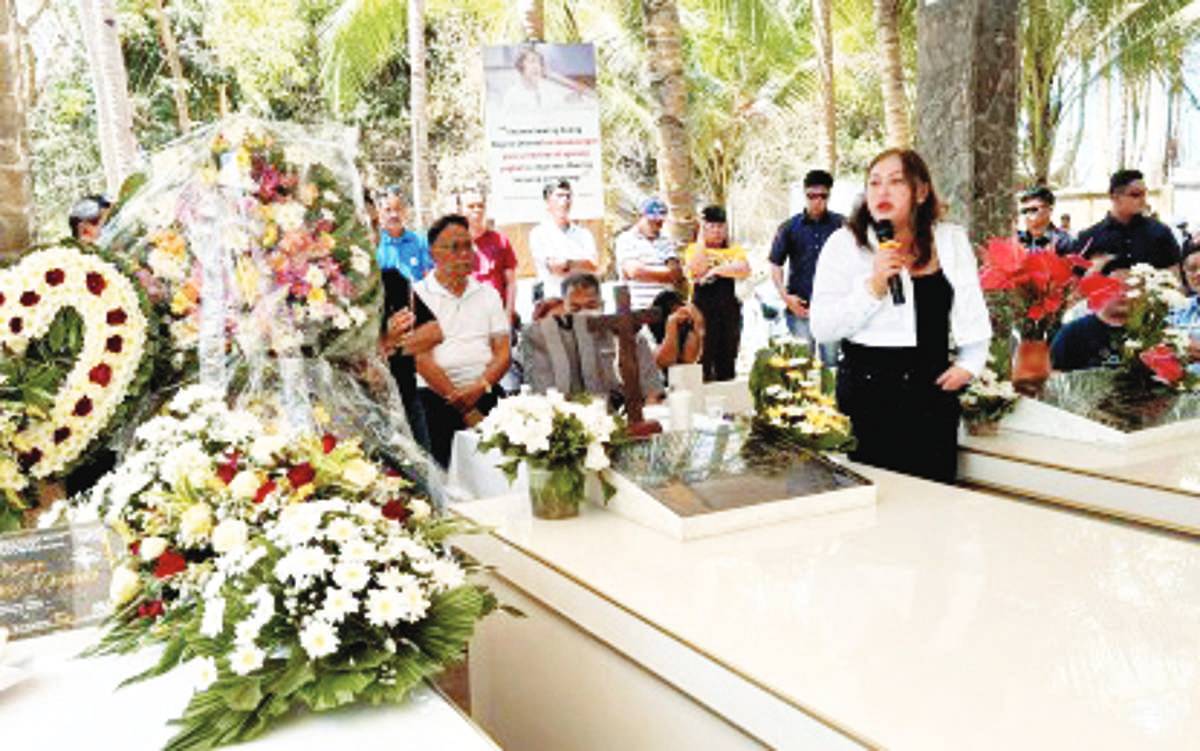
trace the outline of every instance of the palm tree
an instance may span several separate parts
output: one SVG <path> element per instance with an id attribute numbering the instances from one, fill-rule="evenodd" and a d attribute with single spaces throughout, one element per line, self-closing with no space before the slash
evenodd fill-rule
<path id="1" fill-rule="evenodd" d="M 820 130 L 819 151 L 821 159 L 826 169 L 835 174 L 837 165 L 836 140 L 836 114 L 835 91 L 833 73 L 833 40 L 831 18 L 831 0 L 812 0 L 812 18 L 814 45 L 817 51 L 822 121 Z"/>
<path id="2" fill-rule="evenodd" d="M 130 80 L 125 70 L 125 59 L 121 52 L 121 42 L 116 25 L 116 9 L 114 0 L 79 0 L 79 18 L 82 23 L 84 45 L 88 50 L 93 89 L 96 95 L 96 120 L 100 134 L 100 153 L 104 168 L 104 177 L 110 193 L 116 193 L 126 178 L 138 170 L 138 144 L 133 135 L 133 107 L 130 101 Z"/>
<path id="3" fill-rule="evenodd" d="M 412 141 L 412 154 L 411 163 L 413 186 L 412 205 L 416 226 L 427 227 L 431 221 L 431 197 L 428 152 L 428 122 L 425 29 L 425 0 L 408 0 L 408 45 L 410 76 L 410 110 Z"/>
<path id="4" fill-rule="evenodd" d="M 521 19 L 525 41 L 540 41 L 545 39 L 545 17 L 544 0 L 517 0 L 518 11 Z"/>
<path id="5" fill-rule="evenodd" d="M 0 0 L 0 69 L 7 73 L 0 82 L 0 184 L 2 188 L 0 200 L 0 257 L 15 255 L 28 246 L 31 239 L 32 211 L 32 186 L 30 174 L 29 144 L 26 128 L 26 99 L 22 84 L 21 37 L 16 27 L 14 1 Z"/>
<path id="6" fill-rule="evenodd" d="M 95 92 L 100 148 L 108 192 L 116 194 L 124 179 L 136 171 L 138 159 L 137 144 L 133 130 L 132 104 L 130 100 L 127 75 L 118 32 L 114 0 L 79 0 L 82 34 L 88 54 Z"/>
<path id="7" fill-rule="evenodd" d="M 1052 165 L 1057 138 L 1065 111 L 1075 102 L 1081 109 L 1088 87 L 1101 75 L 1109 88 L 1117 77 L 1126 91 L 1131 81 L 1141 82 L 1153 75 L 1168 81 L 1181 80 L 1182 51 L 1200 26 L 1200 22 L 1181 20 L 1191 0 L 1158 0 L 1150 4 L 1133 0 L 1025 0 L 1022 9 L 1022 112 L 1026 167 L 1033 182 L 1052 182 Z M 1118 133 L 1111 144 L 1119 166 L 1124 166 L 1130 112 L 1123 104 L 1120 114 Z"/>
<path id="8" fill-rule="evenodd" d="M 687 125 L 688 107 L 680 22 L 675 0 L 642 0 L 642 7 L 645 21 L 645 38 L 649 84 L 655 105 L 655 122 L 658 139 L 658 182 L 670 209 L 668 235 L 678 240 L 690 239 L 695 223 L 694 197 L 691 189 L 692 163 Z"/>
<path id="9" fill-rule="evenodd" d="M 172 92 L 175 104 L 178 127 L 181 133 L 185 133 L 191 129 L 191 120 L 187 98 L 187 82 L 185 77 L 176 39 L 164 6 L 164 0 L 153 0 L 150 9 L 158 27 L 160 40 L 165 58 L 172 78 Z"/>
<path id="10" fill-rule="evenodd" d="M 874 0 L 874 13 L 879 54 L 882 91 L 885 113 L 886 140 L 889 147 L 908 147 L 911 143 L 911 132 L 908 99 L 905 90 L 900 31 L 900 0 Z"/>

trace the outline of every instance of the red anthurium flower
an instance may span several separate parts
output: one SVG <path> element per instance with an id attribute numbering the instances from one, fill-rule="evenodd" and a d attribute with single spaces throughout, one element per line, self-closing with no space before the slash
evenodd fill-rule
<path id="1" fill-rule="evenodd" d="M 21 294 L 20 301 L 21 305 L 27 307 L 31 307 L 37 304 L 41 300 L 40 295 L 33 291 L 27 291 Z"/>
<path id="2" fill-rule="evenodd" d="M 291 467 L 288 471 L 287 475 L 289 482 L 293 488 L 298 488 L 313 481 L 316 473 L 312 466 L 308 462 Z"/>
<path id="3" fill-rule="evenodd" d="M 85 417 L 91 413 L 93 408 L 93 404 L 89 397 L 84 396 L 77 401 L 73 409 L 73 415 L 80 417 Z"/>
<path id="4" fill-rule="evenodd" d="M 1025 248 L 1020 245 L 1014 238 L 991 238 L 985 249 L 985 264 L 1003 273 L 1011 275 L 1017 273 L 1028 254 Z"/>
<path id="5" fill-rule="evenodd" d="M 19 317 L 15 317 L 9 320 L 9 328 L 13 334 L 18 334 L 22 331 L 23 327 L 23 320 Z"/>
<path id="6" fill-rule="evenodd" d="M 325 454 L 331 453 L 337 445 L 337 438 L 331 434 L 327 433 L 322 437 L 322 447 Z"/>
<path id="7" fill-rule="evenodd" d="M 186 570 L 186 562 L 183 556 L 175 550 L 167 550 L 161 554 L 157 560 L 153 573 L 156 578 L 163 579 Z"/>
<path id="8" fill-rule="evenodd" d="M 271 493 L 277 488 L 277 486 L 274 480 L 269 479 L 260 486 L 256 492 L 254 499 L 254 503 L 262 503 L 266 498 Z"/>
<path id="9" fill-rule="evenodd" d="M 1079 290 L 1082 295 L 1087 298 L 1089 309 L 1093 311 L 1099 310 L 1116 298 L 1125 294 L 1125 285 L 1121 280 L 1096 274 L 1085 277 L 1080 283 Z"/>
<path id="10" fill-rule="evenodd" d="M 128 317 L 125 311 L 120 308 L 116 308 L 109 311 L 106 316 L 106 322 L 110 325 L 121 325 L 125 323 Z"/>
<path id="11" fill-rule="evenodd" d="M 112 367 L 105 363 L 102 363 L 92 368 L 89 372 L 89 380 L 103 387 L 107 387 L 111 381 L 112 373 Z"/>
<path id="12" fill-rule="evenodd" d="M 1173 385 L 1182 379 L 1185 373 L 1184 368 L 1172 349 L 1165 344 L 1160 344 L 1141 352 L 1140 359 L 1155 375 L 1155 379 L 1169 385 Z"/>
<path id="13" fill-rule="evenodd" d="M 123 348 L 123 340 L 121 336 L 117 335 L 112 335 L 106 341 L 106 350 L 112 353 L 120 353 Z"/>
<path id="14" fill-rule="evenodd" d="M 139 617 L 151 619 L 159 617 L 164 613 L 164 606 L 162 600 L 155 600 L 138 605 L 138 611 Z"/>
<path id="15" fill-rule="evenodd" d="M 53 437 L 55 444 L 61 444 L 69 438 L 71 434 L 71 430 L 66 427 L 59 427 L 54 430 Z"/>
<path id="16" fill-rule="evenodd" d="M 407 507 L 400 499 L 393 499 L 384 505 L 381 510 L 382 514 L 385 518 L 399 522 L 403 522 L 411 515 L 411 511 Z"/>
<path id="17" fill-rule="evenodd" d="M 43 458 L 43 453 L 41 449 L 35 447 L 27 452 L 19 453 L 17 458 L 19 466 L 23 469 L 27 471 L 36 464 Z"/>
<path id="18" fill-rule="evenodd" d="M 56 286 L 62 283 L 65 279 L 65 273 L 61 268 L 56 268 L 47 271 L 44 277 L 46 282 L 51 286 Z"/>

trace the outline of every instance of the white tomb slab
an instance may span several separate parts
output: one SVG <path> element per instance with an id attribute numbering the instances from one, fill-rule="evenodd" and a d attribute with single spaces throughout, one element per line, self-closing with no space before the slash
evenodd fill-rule
<path id="1" fill-rule="evenodd" d="M 526 498 L 518 494 L 457 505 L 455 510 L 495 531 L 458 540 L 463 549 L 494 568 L 493 580 L 502 593 L 511 593 L 528 618 L 487 620 L 471 648 L 472 704 L 477 720 L 504 746 L 572 751 L 621 748 L 798 749 L 882 747 L 892 749 L 1134 748 L 1191 749 L 1200 735 L 1200 629 L 1200 547 L 1188 539 L 855 466 L 879 485 L 877 506 L 681 543 L 611 513 L 587 506 L 578 520 L 532 520 Z M 712 734 L 710 743 L 694 738 L 693 726 Z"/>
<path id="2" fill-rule="evenodd" d="M 124 749 L 130 751 L 160 750 L 178 729 L 166 723 L 182 714 L 192 693 L 186 668 L 117 690 L 118 683 L 154 664 L 154 649 L 130 655 L 81 658 L 76 656 L 99 637 L 96 629 L 83 629 L 9 643 L 4 662 L 25 674 L 21 680 L 0 693 L 0 734 L 5 749 Z M 324 713 L 299 713 L 279 723 L 262 736 L 235 748 L 256 751 L 322 751 L 344 747 L 356 751 L 393 751 L 397 749 L 453 749 L 457 751 L 497 751 L 498 746 L 441 694 L 428 685 L 417 688 L 405 704 L 393 706 L 354 706 Z"/>
<path id="3" fill-rule="evenodd" d="M 1170 442 L 1200 439 L 1200 419 L 1191 419 L 1136 430 L 1124 431 L 1037 399 L 1022 396 L 1018 400 L 1014 410 L 1001 421 L 1001 425 L 1008 430 L 1078 442 L 1090 443 L 1119 448 L 1137 448 Z"/>

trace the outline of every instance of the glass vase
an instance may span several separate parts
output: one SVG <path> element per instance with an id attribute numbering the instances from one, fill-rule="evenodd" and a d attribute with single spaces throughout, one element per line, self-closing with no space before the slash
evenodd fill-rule
<path id="1" fill-rule="evenodd" d="M 585 497 L 585 475 L 580 467 L 543 467 L 528 465 L 529 492 L 533 516 L 542 519 L 563 519 L 578 516 L 579 508 Z"/>
<path id="2" fill-rule="evenodd" d="M 1038 396 L 1051 373 L 1051 364 L 1049 352 L 1049 342 L 1044 339 L 1022 339 L 1014 355 L 1011 380 L 1016 391 L 1027 396 Z"/>

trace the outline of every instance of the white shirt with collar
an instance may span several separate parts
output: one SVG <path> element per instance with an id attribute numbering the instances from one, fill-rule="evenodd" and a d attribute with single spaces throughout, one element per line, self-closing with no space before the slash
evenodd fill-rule
<path id="1" fill-rule="evenodd" d="M 434 360 L 457 388 L 480 379 L 492 358 L 491 337 L 509 335 L 509 322 L 498 294 L 490 285 L 482 284 L 471 278 L 461 296 L 455 295 L 438 282 L 435 273 L 430 273 L 414 286 L 414 290 L 436 318 L 443 335 L 443 341 L 433 349 Z M 422 378 L 418 385 L 427 386 Z"/>
<path id="2" fill-rule="evenodd" d="M 818 260 L 810 309 L 810 329 L 817 341 L 828 342 L 846 339 L 862 345 L 880 347 L 916 347 L 916 318 L 912 280 L 906 269 L 900 275 L 906 301 L 896 306 L 888 293 L 877 299 L 869 289 L 869 280 L 873 273 L 873 253 L 876 243 L 873 231 L 868 230 L 869 249 L 860 247 L 849 228 L 843 227 L 830 236 Z M 978 376 L 985 366 L 992 332 L 988 311 L 979 282 L 976 256 L 965 231 L 961 226 L 942 222 L 934 226 L 934 245 L 939 264 L 954 293 L 950 317 L 950 334 L 959 351 L 956 364 Z"/>
<path id="3" fill-rule="evenodd" d="M 599 260 L 595 241 L 590 231 L 572 221 L 565 230 L 559 227 L 556 222 L 548 219 L 534 227 L 529 236 L 529 246 L 538 278 L 545 284 L 545 296 L 554 297 L 561 295 L 561 284 L 565 276 L 552 273 L 546 263 L 551 259 L 562 261 L 587 260 L 597 264 Z"/>

